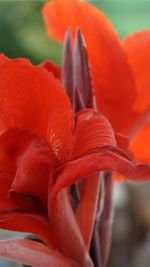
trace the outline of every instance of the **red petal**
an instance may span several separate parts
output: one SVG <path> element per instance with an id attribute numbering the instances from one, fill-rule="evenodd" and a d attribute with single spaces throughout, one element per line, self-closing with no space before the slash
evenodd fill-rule
<path id="1" fill-rule="evenodd" d="M 97 208 L 97 204 L 99 195 L 100 183 L 100 175 L 98 174 L 96 175 L 94 175 L 87 178 L 85 182 L 84 192 L 83 193 L 77 209 L 76 216 L 77 221 L 81 231 L 87 249 L 88 251 L 90 246 L 93 230 Z"/>
<path id="2" fill-rule="evenodd" d="M 135 77 L 137 88 L 137 93 L 138 93 L 135 105 L 134 107 L 136 111 L 141 112 L 147 110 L 145 109 L 150 109 L 150 89 L 149 91 L 150 85 L 150 30 L 145 31 L 137 32 L 128 37 L 123 41 L 122 45 L 127 55 L 128 59 L 128 61 L 133 71 Z"/>
<path id="3" fill-rule="evenodd" d="M 135 33 L 128 37 L 123 41 L 122 45 L 128 57 L 129 63 L 133 70 L 136 82 L 137 88 L 137 97 L 136 102 L 134 106 L 134 110 L 138 112 L 136 121 L 132 122 L 133 133 L 138 135 L 135 138 L 135 139 L 131 145 L 131 149 L 135 154 L 137 159 L 143 162 L 150 162 L 149 142 L 150 126 L 145 123 L 149 122 L 150 116 L 150 71 L 150 30 Z M 139 131 L 144 128 L 141 132 Z"/>
<path id="4" fill-rule="evenodd" d="M 101 170 L 114 170 L 119 172 L 124 176 L 125 176 L 134 181 L 142 182 L 143 181 L 148 181 L 150 178 L 150 165 L 147 165 L 143 164 L 139 165 L 132 161 L 124 154 L 119 150 L 115 148 L 111 147 L 106 147 L 100 149 L 96 152 L 69 162 L 65 164 L 64 168 L 61 173 L 58 177 L 55 185 L 51 194 L 51 199 L 54 199 L 51 201 L 55 201 L 55 198 L 58 192 L 63 188 L 79 180 L 83 179 L 83 177 L 87 177 L 89 175 L 97 172 Z"/>
<path id="5" fill-rule="evenodd" d="M 15 190 L 16 192 L 25 194 L 38 197 L 45 205 L 47 204 L 48 186 L 49 175 L 57 165 L 58 162 L 50 148 L 50 147 L 41 141 L 37 139 L 38 140 L 35 139 L 27 148 L 25 152 L 23 153 L 22 157 L 20 157 L 17 163 L 17 169 L 11 188 Z"/>
<path id="6" fill-rule="evenodd" d="M 126 119 L 128 120 L 128 124 L 124 124 L 123 132 L 126 134 L 128 134 L 128 136 L 131 140 L 130 151 L 134 154 L 136 159 L 140 162 L 145 162 L 149 163 L 150 161 L 150 157 L 149 148 L 148 143 L 149 145 L 149 126 L 150 110 L 140 113 L 131 112 L 130 116 Z M 126 150 L 124 147 L 123 150 Z"/>
<path id="7" fill-rule="evenodd" d="M 134 158 L 134 153 L 133 155 L 129 149 L 129 145 L 130 145 L 129 139 L 124 136 L 124 135 L 117 133 L 115 133 L 116 143 L 117 143 L 117 147 L 125 153 L 126 153 L 127 156 L 130 156 L 130 158 Z"/>
<path id="8" fill-rule="evenodd" d="M 17 207 L 15 203 L 14 203 L 10 197 L 8 192 L 9 192 L 13 178 L 13 175 L 10 173 L 6 172 L 2 172 L 1 174 L 0 172 L 0 212 L 7 211 L 14 209 L 18 208 Z"/>
<path id="9" fill-rule="evenodd" d="M 53 246 L 54 242 L 55 243 L 53 234 L 51 231 L 50 226 L 47 220 L 43 217 L 39 215 L 32 214 L 20 212 L 18 211 L 13 210 L 8 212 L 7 211 L 0 213 L 0 228 L 7 230 L 11 230 L 15 231 L 32 233 L 39 237 L 41 240 L 50 246 Z"/>
<path id="10" fill-rule="evenodd" d="M 70 259 L 64 257 L 64 255 L 59 253 L 56 251 L 51 250 L 46 246 L 40 243 L 35 241 L 27 240 L 11 239 L 13 240 L 1 240 L 0 243 L 0 257 L 1 257 L 5 259 L 16 261 L 15 262 L 24 264 L 37 267 L 51 267 L 49 266 L 58 267 L 77 267 L 78 265 L 76 262 Z"/>
<path id="11" fill-rule="evenodd" d="M 101 258 L 101 262 L 103 266 L 106 266 L 108 259 L 110 249 L 112 234 L 113 214 L 113 205 L 112 201 L 113 187 L 113 172 L 106 172 L 104 175 L 104 186 L 103 190 L 104 190 L 103 194 L 104 199 L 100 201 L 103 201 L 103 207 L 102 212 L 98 211 L 96 230 L 95 235 L 97 235 L 97 241 L 99 244 Z"/>
<path id="12" fill-rule="evenodd" d="M 17 159 L 23 154 L 25 150 L 29 145 L 34 138 L 35 140 L 35 137 L 31 135 L 26 131 L 16 128 L 12 128 L 14 129 L 9 129 L 3 132 L 0 136 L 0 146 L 3 151 L 8 155 L 10 161 L 11 160 L 14 164 L 16 169 Z M 9 168 L 6 170 L 9 171 Z"/>
<path id="13" fill-rule="evenodd" d="M 69 27 L 74 37 L 77 27 L 79 27 L 85 39 L 86 44 L 93 77 L 94 87 L 96 95 L 98 108 L 109 118 L 113 126 L 118 130 L 123 122 L 122 115 L 126 113 L 133 103 L 135 98 L 135 88 L 134 79 L 130 68 L 126 60 L 126 56 L 121 46 L 117 36 L 111 24 L 101 11 L 97 10 L 96 8 L 85 2 L 77 0 L 53 0 L 46 4 L 43 9 L 43 13 L 49 36 L 59 41 L 63 42 L 65 32 Z"/>
<path id="14" fill-rule="evenodd" d="M 56 65 L 52 62 L 49 60 L 45 60 L 47 61 L 42 62 L 40 65 L 44 67 L 44 68 L 50 72 L 52 72 L 55 78 L 59 79 L 60 81 L 61 79 L 61 71 L 60 67 Z"/>
<path id="15" fill-rule="evenodd" d="M 83 240 L 74 215 L 73 212 L 68 195 L 67 191 L 66 190 L 62 190 L 58 195 L 57 199 L 55 202 L 51 202 L 51 193 L 49 193 L 49 217 L 51 228 L 53 232 L 56 235 L 57 239 L 57 246 L 59 249 L 61 251 L 66 255 L 76 260 L 81 264 L 82 263 L 85 267 L 86 265 L 89 261 L 89 267 L 90 267 L 94 266 L 90 264 L 89 256 L 84 246 Z"/>
<path id="16" fill-rule="evenodd" d="M 15 172 L 15 167 L 16 167 L 14 163 L 10 158 L 1 147 L 0 150 L 0 172 L 4 172 L 14 174 Z"/>
<path id="17" fill-rule="evenodd" d="M 128 139 L 124 136 L 119 133 L 115 133 L 116 143 L 117 141 L 117 147 L 118 147 L 123 150 L 127 150 L 129 146 L 129 139 Z"/>
<path id="18" fill-rule="evenodd" d="M 75 129 L 75 140 L 74 149 L 72 154 L 72 158 L 76 158 L 82 155 L 89 153 L 89 152 L 105 146 L 115 146 L 116 142 L 113 129 L 112 129 L 111 125 L 107 119 L 101 114 L 89 109 L 89 110 L 80 111 L 77 116 L 76 120 Z"/>
<path id="19" fill-rule="evenodd" d="M 4 151 L 1 158 L 0 162 L 2 166 L 1 171 L 8 173 L 13 174 L 13 179 L 11 179 L 11 182 L 7 188 L 6 194 L 8 198 L 8 191 L 13 188 L 18 194 L 11 190 L 11 198 L 17 203 L 18 207 L 26 211 L 37 211 L 36 206 L 39 208 L 39 201 L 41 200 L 43 205 L 47 204 L 47 196 L 48 192 L 47 187 L 50 173 L 57 164 L 57 160 L 53 154 L 51 148 L 42 141 L 24 131 L 17 129 L 9 129 L 0 136 L 0 146 Z M 15 164 L 13 173 L 10 168 L 12 164 L 11 159 Z M 5 157 L 5 166 L 4 168 L 4 155 Z M 7 153 L 5 156 L 4 152 Z"/>
<path id="20" fill-rule="evenodd" d="M 126 114 L 125 120 L 129 122 L 127 123 L 122 124 L 121 133 L 122 133 L 128 136 L 129 139 L 131 140 L 136 136 L 138 132 L 140 132 L 142 128 L 146 125 L 149 120 L 150 114 L 150 110 L 146 110 L 145 112 L 136 112 L 132 110 L 127 113 L 129 114 Z"/>
<path id="21" fill-rule="evenodd" d="M 0 115 L 1 113 L 0 128 L 3 130 L 7 128 L 12 128 L 16 127 L 27 130 L 33 134 L 37 135 L 43 138 L 47 137 L 47 141 L 51 144 L 56 155 L 63 161 L 70 150 L 70 144 L 72 140 L 72 135 L 71 131 L 72 125 L 72 113 L 69 100 L 65 94 L 64 90 L 58 80 L 57 80 L 42 67 L 38 66 L 36 67 L 31 65 L 29 61 L 22 59 L 10 60 L 2 55 L 0 58 Z"/>
<path id="22" fill-rule="evenodd" d="M 131 144 L 130 148 L 133 153 L 134 153 L 137 160 L 144 163 L 149 163 L 150 161 L 150 124 L 147 124 L 140 133 L 139 133 Z"/>

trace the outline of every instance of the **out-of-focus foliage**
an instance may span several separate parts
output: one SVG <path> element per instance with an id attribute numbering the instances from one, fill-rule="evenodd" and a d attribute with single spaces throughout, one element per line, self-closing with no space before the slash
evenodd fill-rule
<path id="1" fill-rule="evenodd" d="M 26 57 L 30 59 L 33 63 L 39 63 L 45 59 L 50 58 L 57 63 L 60 63 L 61 53 L 61 46 L 56 43 L 49 40 L 45 31 L 42 16 L 40 11 L 42 7 L 46 1 L 30 0 L 0 0 L 0 52 L 4 53 L 10 57 Z M 139 0 L 91 0 L 92 4 L 95 5 L 103 11 L 111 20 L 114 26 L 117 30 L 121 38 L 125 36 L 131 32 L 137 30 L 150 27 L 150 1 L 146 0 L 141 1 Z"/>
<path id="2" fill-rule="evenodd" d="M 91 0 L 87 2 L 90 2 L 96 6 L 104 12 L 110 19 L 111 20 L 114 27 L 116 29 L 120 36 L 122 38 L 132 32 L 136 31 L 150 28 L 150 1 L 148 0 Z"/>
<path id="3" fill-rule="evenodd" d="M 50 41 L 46 34 L 41 13 L 41 9 L 44 4 L 44 1 L 9 1 L 2 0 L 0 3 L 0 52 L 4 53 L 10 57 L 26 57 L 30 59 L 35 63 L 40 63 L 42 60 L 50 58 L 56 62 L 58 62 L 60 57 L 61 49 L 59 45 L 55 43 Z"/>

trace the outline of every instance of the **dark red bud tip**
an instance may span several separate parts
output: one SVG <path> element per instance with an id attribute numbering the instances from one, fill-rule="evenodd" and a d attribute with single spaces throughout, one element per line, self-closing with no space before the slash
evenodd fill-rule
<path id="1" fill-rule="evenodd" d="M 94 104 L 93 103 L 93 95 L 92 90 L 93 92 L 91 74 L 90 69 L 87 52 L 85 42 L 82 34 L 79 28 L 78 28 L 76 33 L 75 42 L 75 47 L 73 64 L 74 70 L 73 68 L 74 74 L 74 93 L 75 91 L 74 98 L 74 108 L 76 112 L 80 110 L 80 109 L 89 108 L 93 108 Z"/>
<path id="2" fill-rule="evenodd" d="M 71 37 L 69 29 L 66 33 L 64 43 L 63 55 L 62 60 L 62 83 L 64 87 L 66 90 L 66 92 L 70 99 L 71 103 L 73 103 L 73 61 L 72 48 L 72 44 Z"/>

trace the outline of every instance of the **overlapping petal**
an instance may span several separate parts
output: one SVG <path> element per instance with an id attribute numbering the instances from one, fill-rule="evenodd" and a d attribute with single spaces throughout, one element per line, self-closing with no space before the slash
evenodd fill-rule
<path id="1" fill-rule="evenodd" d="M 89 176 L 86 180 L 85 183 L 83 191 L 76 213 L 76 218 L 81 232 L 86 246 L 87 248 L 87 250 L 89 250 L 91 242 L 96 215 L 99 197 L 100 187 L 100 174 L 98 173 L 99 174 Z"/>
<path id="2" fill-rule="evenodd" d="M 77 158 L 81 156 L 89 153 L 102 147 L 109 146 L 116 146 L 116 141 L 113 129 L 109 121 L 101 113 L 97 113 L 97 112 L 91 109 L 87 109 L 79 112 L 76 117 L 75 130 L 74 129 L 75 140 L 74 147 L 71 158 Z"/>
<path id="3" fill-rule="evenodd" d="M 42 204 L 47 204 L 48 186 L 48 182 L 51 171 L 52 173 L 58 164 L 58 162 L 51 149 L 44 143 L 37 139 L 38 140 L 35 139 L 27 148 L 23 155 L 19 158 L 18 165 L 16 173 L 12 183 L 11 188 L 20 193 L 29 195 L 37 197 L 44 203 Z"/>
<path id="4" fill-rule="evenodd" d="M 79 112 L 76 116 L 74 122 L 69 100 L 65 94 L 64 89 L 60 83 L 60 69 L 48 61 L 37 67 L 33 66 L 28 60 L 22 59 L 10 60 L 1 54 L 0 59 L 0 130 L 2 134 L 0 138 L 1 178 L 0 200 L 3 202 L 0 214 L 0 228 L 35 233 L 47 246 L 30 240 L 2 241 L 0 245 L 0 255 L 29 265 L 42 267 L 51 265 L 55 267 L 72 267 L 83 266 L 94 267 L 88 253 L 90 245 L 97 207 L 100 182 L 98 173 L 102 170 L 115 170 L 135 181 L 145 181 L 150 179 L 150 166 L 137 163 L 127 149 L 128 145 L 127 140 L 123 137 L 114 133 L 112 126 L 104 116 L 90 109 Z M 63 83 L 68 85 L 70 90 L 70 84 L 84 94 L 83 88 L 88 88 L 85 96 L 86 108 L 92 97 L 92 88 L 94 87 L 98 108 L 110 119 L 114 128 L 128 134 L 135 133 L 139 126 L 145 127 L 142 133 L 132 145 L 132 149 L 138 153 L 143 146 L 143 138 L 149 134 L 149 127 L 145 126 L 149 115 L 149 63 L 146 56 L 150 53 L 148 44 L 150 40 L 150 32 L 140 33 L 125 40 L 121 46 L 118 38 L 111 24 L 103 14 L 89 4 L 78 0 L 53 0 L 45 5 L 43 12 L 49 36 L 62 42 L 66 31 L 69 26 L 74 41 L 76 31 L 79 26 L 85 39 L 90 63 L 83 64 L 86 51 L 82 50 L 77 42 L 74 57 L 71 56 L 68 66 L 64 61 L 63 68 L 63 73 L 67 65 Z M 81 180 L 86 179 L 83 183 L 81 198 L 77 208 L 74 213 L 71 203 L 68 186 Z M 69 44 L 70 54 L 72 54 L 71 39 L 69 36 Z M 144 151 L 145 162 L 150 152 Z M 78 31 L 78 41 L 83 41 Z M 13 254 L 18 248 L 18 255 Z M 135 85 L 138 89 L 137 99 Z M 83 80 L 87 82 L 85 87 Z M 143 71 L 145 66 L 147 72 Z M 80 70 L 77 64 L 81 65 Z M 71 72 L 70 81 L 68 78 Z M 90 73 L 92 73 L 92 83 Z M 144 111 L 144 115 L 140 113 Z"/>
<path id="5" fill-rule="evenodd" d="M 25 213 L 16 209 L 14 210 L 7 211 L 3 212 L 0 212 L 0 228 L 14 231 L 26 232 L 27 233 L 32 233 L 36 235 L 38 237 L 45 243 L 49 246 L 51 247 L 55 247 L 55 238 L 50 228 L 50 227 L 49 223 L 47 219 L 40 215 L 35 214 Z"/>
<path id="6" fill-rule="evenodd" d="M 121 46 L 118 38 L 109 20 L 105 17 L 103 13 L 84 1 L 74 0 L 52 0 L 44 6 L 43 13 L 47 29 L 49 36 L 62 42 L 64 38 L 65 31 L 69 28 L 71 31 L 74 38 L 77 27 L 79 27 L 86 41 L 88 54 L 92 72 L 94 86 L 98 107 L 111 121 L 114 128 L 119 130 L 122 125 L 123 115 L 125 116 L 127 111 L 134 102 L 135 96 L 135 84 L 131 69 L 127 62 L 125 54 Z"/>
<path id="7" fill-rule="evenodd" d="M 10 260 L 14 260 L 15 262 L 24 264 L 29 265 L 35 267 L 51 267 L 49 266 L 58 267 L 78 267 L 78 264 L 74 261 L 68 258 L 67 258 L 62 254 L 56 251 L 51 250 L 51 249 L 44 245 L 38 242 L 29 240 L 11 239 L 13 240 L 2 240 L 0 243 L 0 254 L 2 258 Z"/>
<path id="8" fill-rule="evenodd" d="M 5 191 L 5 199 L 10 201 L 14 200 L 19 207 L 25 211 L 38 211 L 37 206 L 40 211 L 40 200 L 42 205 L 47 205 L 47 196 L 48 192 L 47 189 L 50 172 L 52 172 L 57 165 L 58 161 L 53 153 L 51 148 L 43 141 L 23 130 L 16 128 L 6 130 L 0 137 L 1 157 L 1 182 L 3 186 L 3 191 Z M 4 192 L 1 197 L 4 198 Z"/>
<path id="9" fill-rule="evenodd" d="M 148 180 L 150 173 L 150 165 L 138 165 L 133 159 L 127 149 L 123 150 L 122 149 L 125 145 L 126 148 L 126 143 L 124 139 L 118 136 L 115 137 L 113 130 L 110 124 L 106 118 L 100 114 L 97 113 L 92 110 L 87 110 L 79 112 L 76 119 L 75 132 L 75 140 L 74 149 L 72 157 L 72 161 L 66 163 L 63 167 L 60 174 L 58 176 L 55 184 L 52 190 L 50 198 L 51 198 L 52 202 L 55 201 L 57 194 L 60 190 L 92 174 L 96 173 L 101 170 L 115 170 L 126 176 L 131 179 L 137 181 Z M 119 144 L 121 149 L 117 148 L 116 139 Z"/>
<path id="10" fill-rule="evenodd" d="M 42 66 L 51 73 L 53 73 L 54 77 L 60 80 L 61 78 L 61 70 L 59 66 L 55 65 L 52 61 L 48 60 L 46 60 L 40 64 Z"/>
<path id="11" fill-rule="evenodd" d="M 14 163 L 7 154 L 1 147 L 0 149 L 0 172 L 5 172 L 9 173 L 14 174 L 15 170 L 15 165 Z"/>
<path id="12" fill-rule="evenodd" d="M 2 150 L 4 155 L 5 153 L 5 158 L 7 155 L 7 159 L 6 170 L 10 172 L 12 170 L 10 170 L 8 161 L 9 159 L 9 162 L 13 163 L 13 168 L 16 172 L 18 158 L 19 159 L 22 156 L 25 151 L 30 144 L 36 137 L 32 135 L 28 132 L 22 129 L 16 128 L 9 128 L 9 129 L 3 132 L 0 136 L 0 144 L 1 152 Z M 3 164 L 3 168 L 0 170 L 4 170 L 4 164 L 2 158 L 1 160 L 1 164 Z"/>
<path id="13" fill-rule="evenodd" d="M 91 237 L 98 199 L 96 194 L 99 187 L 99 177 L 92 174 L 99 172 L 102 169 L 108 169 L 123 168 L 121 165 L 124 160 L 130 162 L 129 156 L 127 154 L 116 148 L 116 138 L 111 125 L 107 119 L 102 115 L 90 109 L 80 111 L 76 116 L 75 120 L 74 137 L 75 139 L 74 146 L 71 157 L 72 161 L 64 164 L 59 171 L 56 183 L 49 193 L 49 217 L 53 231 L 58 235 L 57 239 L 59 240 L 58 244 L 65 254 L 81 261 L 81 259 L 86 259 L 85 253 L 87 248 L 88 250 Z M 61 189 L 87 177 L 76 216 L 81 233 L 77 227 L 70 203 L 68 200 L 67 191 L 65 192 Z M 121 148 L 127 145 L 122 140 L 120 146 Z M 87 210 L 86 217 L 82 212 L 83 208 Z M 83 237 L 86 247 L 83 246 L 83 241 L 81 242 Z M 64 238 L 68 235 L 68 239 Z M 117 142 L 122 137 L 118 138 Z M 90 200 L 92 204 L 90 206 Z M 89 205 L 86 205 L 88 201 Z M 90 161 L 88 158 L 89 155 Z"/>
<path id="14" fill-rule="evenodd" d="M 109 147 L 105 147 L 100 149 L 96 152 L 82 157 L 75 160 L 71 162 L 66 163 L 64 168 L 59 176 L 51 194 L 51 197 L 54 201 L 56 196 L 59 191 L 73 183 L 82 179 L 93 173 L 95 173 L 101 170 L 114 170 L 119 172 L 124 176 L 134 181 L 148 181 L 150 176 L 150 165 L 142 164 L 138 164 L 135 162 L 131 160 L 121 151 L 117 149 Z"/>
<path id="15" fill-rule="evenodd" d="M 16 205 L 10 197 L 8 191 L 9 193 L 9 190 L 11 186 L 12 180 L 13 182 L 13 177 L 12 173 L 6 172 L 1 172 L 0 175 L 0 212 L 7 211 L 9 211 L 13 209 L 16 209 L 17 207 Z"/>
<path id="16" fill-rule="evenodd" d="M 150 158 L 149 145 L 149 138 L 150 128 L 149 124 L 150 118 L 150 59 L 149 61 L 150 55 L 150 33 L 149 29 L 144 31 L 136 32 L 124 39 L 122 43 L 122 46 L 126 53 L 128 58 L 128 61 L 133 71 L 136 80 L 137 96 L 136 101 L 133 108 L 137 113 L 137 118 L 142 117 L 142 122 L 139 118 L 136 124 L 136 118 L 133 120 L 132 118 L 132 125 L 130 126 L 137 135 L 133 141 L 131 145 L 131 149 L 134 153 L 139 161 L 145 162 L 149 162 Z M 139 134 L 138 131 L 139 127 L 141 128 Z"/>
<path id="17" fill-rule="evenodd" d="M 85 248 L 82 236 L 76 221 L 75 216 L 72 209 L 68 193 L 66 189 L 65 189 L 60 192 L 59 193 L 57 198 L 55 202 L 51 202 L 51 193 L 49 193 L 49 214 L 50 226 L 53 232 L 54 232 L 57 239 L 57 246 L 61 252 L 62 251 L 66 255 L 76 260 L 81 264 L 85 263 L 89 261 L 89 265 L 90 263 L 90 259 L 88 257 L 88 253 Z M 90 264 L 89 267 L 92 266 Z"/>
<path id="18" fill-rule="evenodd" d="M 150 124 L 147 124 L 140 133 L 139 133 L 131 144 L 130 146 L 131 152 L 132 150 L 136 157 L 136 158 L 139 162 L 148 163 L 150 162 Z"/>
<path id="19" fill-rule="evenodd" d="M 150 55 L 150 30 L 144 30 L 146 31 L 142 31 L 134 33 L 123 40 L 122 45 L 123 48 L 126 53 L 128 61 L 132 69 L 134 76 L 135 76 L 137 93 L 136 101 L 134 107 L 134 109 L 138 112 L 143 112 L 148 109 L 150 109 L 150 59 L 149 61 Z"/>
<path id="20" fill-rule="evenodd" d="M 64 90 L 58 80 L 55 79 L 52 74 L 51 74 L 42 67 L 39 66 L 35 67 L 26 59 L 21 59 L 11 60 L 2 55 L 0 57 L 0 129 L 3 131 L 8 128 L 12 128 L 16 127 L 27 130 L 32 134 L 39 136 L 43 138 L 47 138 L 47 142 L 51 145 L 54 152 L 60 160 L 64 160 L 67 154 L 70 150 L 70 143 L 72 139 L 72 113 L 69 100 L 65 94 Z"/>

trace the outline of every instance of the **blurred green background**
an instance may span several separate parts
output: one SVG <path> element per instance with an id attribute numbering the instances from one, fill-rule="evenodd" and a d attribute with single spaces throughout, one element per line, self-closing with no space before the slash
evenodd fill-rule
<path id="1" fill-rule="evenodd" d="M 39 63 L 45 59 L 51 58 L 55 63 L 60 63 L 61 57 L 61 46 L 49 40 L 46 34 L 44 27 L 42 16 L 40 11 L 43 5 L 46 1 L 26 0 L 25 1 L 21 0 L 16 1 L 12 0 L 0 0 L 0 52 L 2 52 L 11 58 L 16 57 L 27 57 L 35 64 Z M 89 2 L 101 9 L 111 20 L 113 24 L 120 36 L 122 38 L 133 31 L 145 28 L 150 28 L 150 1 L 124 0 L 94 0 Z"/>

